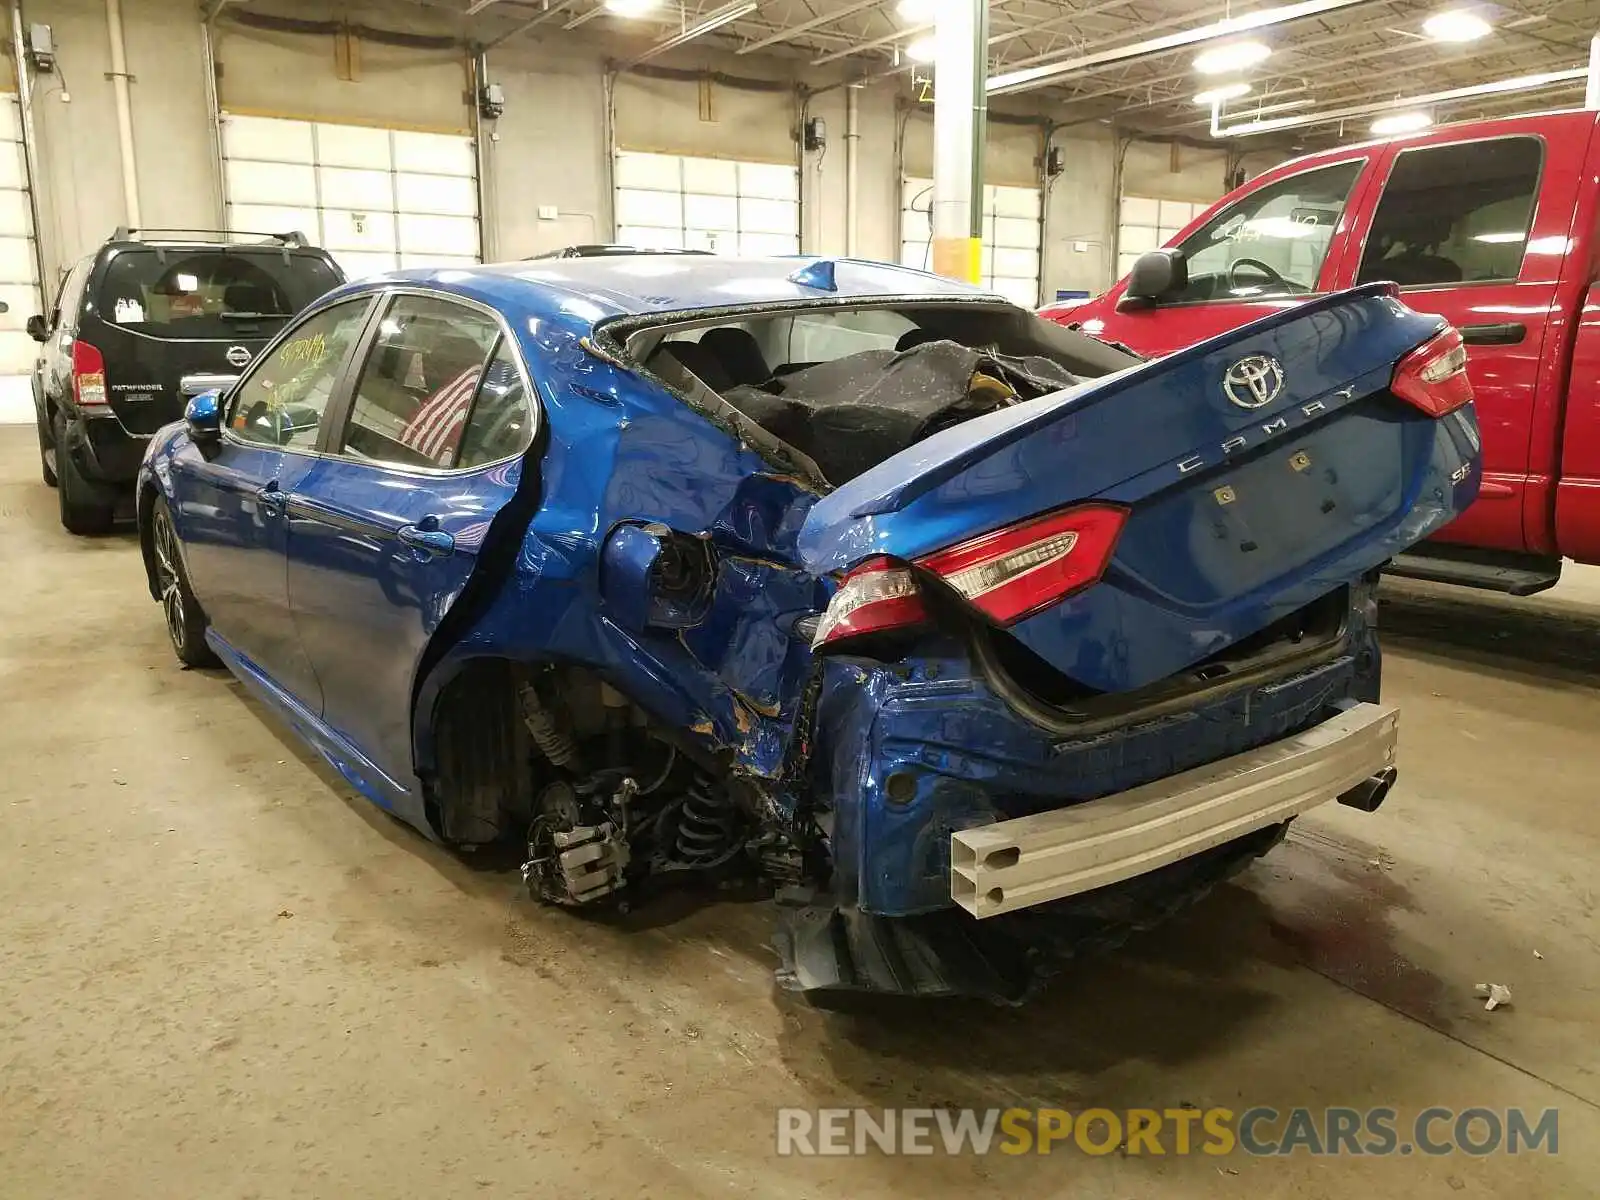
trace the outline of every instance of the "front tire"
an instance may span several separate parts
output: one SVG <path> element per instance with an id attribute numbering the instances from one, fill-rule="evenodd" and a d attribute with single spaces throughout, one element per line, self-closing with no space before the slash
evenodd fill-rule
<path id="1" fill-rule="evenodd" d="M 75 535 L 98 535 L 110 532 L 114 521 L 114 503 L 104 499 L 103 489 L 81 475 L 67 446 L 64 413 L 58 411 L 54 424 L 55 472 L 58 478 L 58 497 L 61 525 Z"/>
<path id="2" fill-rule="evenodd" d="M 170 510 L 165 498 L 157 497 L 151 513 L 151 532 L 152 554 L 158 592 L 169 636 L 178 659 L 187 667 L 207 667 L 219 665 L 219 661 L 205 641 L 206 617 L 189 584 Z"/>

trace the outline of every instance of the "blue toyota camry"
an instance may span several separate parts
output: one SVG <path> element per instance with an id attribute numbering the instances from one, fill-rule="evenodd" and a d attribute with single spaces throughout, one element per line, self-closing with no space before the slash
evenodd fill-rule
<path id="1" fill-rule="evenodd" d="M 458 847 L 526 843 L 525 882 L 538 900 L 577 908 L 637 903 L 671 880 L 756 875 L 778 889 L 781 982 L 795 988 L 1024 996 L 1062 954 L 1149 922 L 1273 845 L 1294 816 L 1328 799 L 1375 810 L 1395 780 L 1396 712 L 1381 702 L 1373 599 L 1378 568 L 1461 513 L 1479 489 L 1478 438 L 1460 336 L 1377 285 L 1324 297 L 1157 361 L 1144 362 L 981 292 L 914 271 L 856 260 L 647 256 L 560 260 L 383 276 L 332 292 L 300 316 L 229 389 L 195 397 L 184 420 L 153 438 L 139 482 L 139 525 L 150 584 L 183 664 L 225 664 L 364 794 L 427 835 Z"/>

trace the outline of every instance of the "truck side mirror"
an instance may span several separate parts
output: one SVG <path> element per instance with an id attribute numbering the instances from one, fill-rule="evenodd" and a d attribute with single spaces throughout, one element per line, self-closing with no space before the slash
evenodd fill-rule
<path id="1" fill-rule="evenodd" d="M 50 329 L 43 315 L 33 315 L 28 318 L 25 327 L 27 333 L 35 342 L 44 343 L 49 339 Z"/>
<path id="2" fill-rule="evenodd" d="M 1163 249 L 1142 254 L 1133 265 L 1123 297 L 1118 306 L 1119 310 L 1151 307 L 1163 299 L 1186 288 L 1188 281 L 1186 262 L 1181 250 Z"/>

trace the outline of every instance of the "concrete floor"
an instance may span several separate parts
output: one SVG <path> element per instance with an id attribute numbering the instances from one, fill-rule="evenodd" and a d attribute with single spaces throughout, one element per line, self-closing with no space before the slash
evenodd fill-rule
<path id="1" fill-rule="evenodd" d="M 1285 846 L 1174 925 L 1076 972 L 1024 1011 L 932 1003 L 866 1016 L 828 1016 L 773 990 L 765 905 L 724 903 L 643 913 L 628 932 L 532 906 L 509 871 L 471 867 L 395 825 L 323 771 L 224 674 L 178 670 L 129 535 L 77 541 L 60 530 L 25 427 L 0 435 L 0 1117 L 0 1197 L 430 1197 L 968 1196 L 981 1187 L 1019 1196 L 1127 1197 L 1594 1196 L 1600 1172 L 1600 973 L 1595 862 L 1600 861 L 1600 574 L 1579 572 L 1549 597 L 1520 602 L 1396 586 L 1385 608 L 1389 696 L 1404 705 L 1401 787 L 1375 817 L 1330 807 L 1299 823 Z M 1141 1157 L 776 1159 L 775 1107 L 849 1106 L 1340 1106 L 1560 1108 L 1560 1156 L 1353 1159 Z M 1484 980 L 1510 984 L 1514 1006 L 1486 1014 L 1471 988 Z"/>

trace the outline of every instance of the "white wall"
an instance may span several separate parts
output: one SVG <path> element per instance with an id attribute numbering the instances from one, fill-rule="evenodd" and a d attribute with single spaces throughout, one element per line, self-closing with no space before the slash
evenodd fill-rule
<path id="1" fill-rule="evenodd" d="M 587 42 L 569 38 L 546 44 L 527 36 L 491 53 L 491 76 L 506 88 L 507 113 L 485 127 L 485 250 L 492 257 L 512 258 L 612 234 L 604 59 L 616 49 L 597 37 Z M 798 61 L 711 54 L 690 49 L 655 60 L 662 65 L 780 82 L 781 90 L 759 91 L 713 82 L 705 113 L 698 82 L 624 76 L 615 87 L 615 132 L 618 145 L 801 164 L 804 249 L 828 254 L 845 251 L 845 88 L 812 95 L 807 111 L 826 120 L 830 141 L 826 153 L 801 155 L 796 144 L 801 92 L 839 81 Z M 332 36 L 259 31 L 224 20 L 215 27 L 221 104 L 238 111 L 443 131 L 470 130 L 467 56 L 459 49 L 424 50 L 361 42 L 359 81 L 337 78 Z M 125 221 L 103 0 L 27 0 L 26 19 L 53 25 L 62 71 L 38 81 L 41 235 L 50 278 Z M 214 145 L 208 121 L 199 6 L 184 0 L 124 0 L 141 203 L 146 226 L 218 226 L 222 218 Z M 1112 281 L 1117 143 L 1110 127 L 1096 124 L 1057 130 L 1053 142 L 1065 151 L 1065 171 L 1048 189 L 1042 285 L 1047 297 L 1058 288 L 1101 289 Z M 859 254 L 893 260 L 898 255 L 900 194 L 896 147 L 903 121 L 905 173 L 931 174 L 931 119 L 899 90 L 904 81 L 889 79 L 860 89 Z M 1223 192 L 1226 151 L 1196 149 L 1133 142 L 1122 161 L 1125 193 L 1211 201 Z M 1044 126 L 989 122 L 987 181 L 1038 186 Z M 425 8 L 373 7 L 348 0 L 337 11 L 380 27 L 459 34 L 450 17 Z M 326 19 L 329 5 L 298 0 L 301 15 Z M 296 0 L 282 0 L 273 11 L 294 13 Z M 556 210 L 555 220 L 540 220 L 540 207 Z"/>

